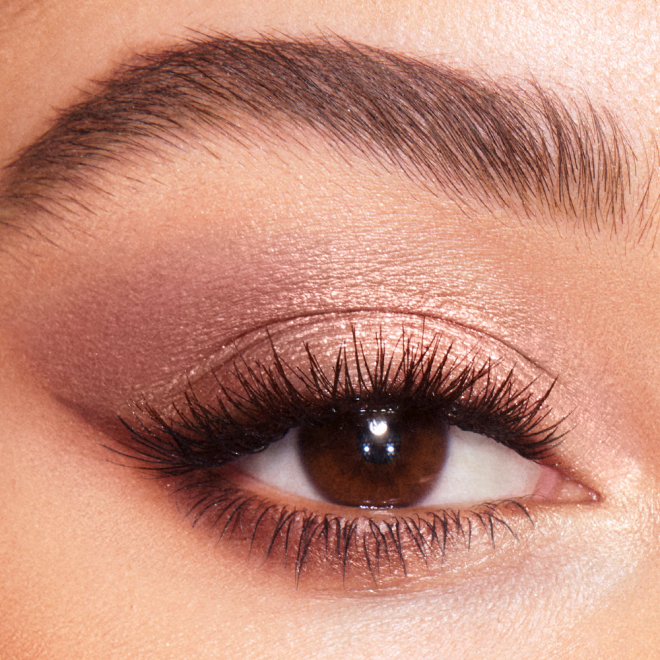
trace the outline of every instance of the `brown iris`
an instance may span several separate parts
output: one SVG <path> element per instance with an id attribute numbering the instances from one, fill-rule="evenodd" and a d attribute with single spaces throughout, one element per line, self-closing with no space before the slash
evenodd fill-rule
<path id="1" fill-rule="evenodd" d="M 355 507 L 404 507 L 416 504 L 429 492 L 442 468 L 446 454 L 446 426 L 430 414 L 419 412 L 372 411 L 363 413 L 339 415 L 336 422 L 318 427 L 300 427 L 299 432 L 299 446 L 303 464 L 313 484 L 330 502 Z"/>

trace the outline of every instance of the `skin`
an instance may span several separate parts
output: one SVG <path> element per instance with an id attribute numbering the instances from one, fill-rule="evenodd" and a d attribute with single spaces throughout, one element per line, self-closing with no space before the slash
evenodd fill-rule
<path id="1" fill-rule="evenodd" d="M 401 176 L 338 155 L 312 139 L 303 146 L 272 145 L 261 151 L 223 145 L 227 157 L 217 161 L 204 152 L 178 154 L 176 160 L 148 165 L 135 188 L 118 176 L 100 212 L 66 227 L 41 226 L 42 237 L 6 234 L 0 258 L 0 502 L 0 656 L 10 658 L 580 658 L 651 658 L 660 645 L 659 502 L 660 334 L 660 261 L 651 234 L 641 241 L 619 239 L 478 212 L 467 218 L 448 201 Z M 480 543 L 448 564 L 377 589 L 344 589 L 331 578 L 297 588 L 287 571 L 248 565 L 231 544 L 219 544 L 209 530 L 190 528 L 164 486 L 108 460 L 106 422 L 137 392 L 148 391 L 166 401 L 174 378 L 208 366 L 222 342 L 294 311 L 368 309 L 433 315 L 443 327 L 471 328 L 541 372 L 559 380 L 552 402 L 559 415 L 574 411 L 575 427 L 561 448 L 562 473 L 598 493 L 598 502 L 546 502 L 534 509 L 535 530 L 495 545 Z M 652 153 L 660 116 L 656 2 L 366 2 L 202 1 L 150 2 L 90 0 L 72 5 L 56 1 L 3 3 L 1 8 L 0 161 L 7 162 L 51 125 L 56 115 L 135 52 L 152 51 L 181 41 L 191 29 L 250 37 L 265 33 L 303 36 L 330 34 L 499 76 L 533 77 L 551 88 L 587 93 L 596 104 L 606 103 L 627 127 L 638 152 Z M 376 329 L 384 318 L 376 312 L 367 321 Z"/>

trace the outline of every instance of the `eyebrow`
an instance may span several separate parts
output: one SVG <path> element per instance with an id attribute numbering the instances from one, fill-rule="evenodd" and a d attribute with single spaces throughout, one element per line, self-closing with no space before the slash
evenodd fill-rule
<path id="1" fill-rule="evenodd" d="M 640 237 L 649 231 L 658 203 L 652 195 L 653 174 L 634 184 L 638 160 L 619 122 L 607 110 L 598 110 L 586 99 L 564 101 L 534 81 L 497 80 L 444 64 L 434 64 L 342 39 L 297 40 L 266 38 L 243 40 L 227 36 L 203 37 L 124 66 L 93 95 L 65 111 L 50 130 L 20 154 L 5 171 L 0 200 L 2 219 L 41 211 L 59 218 L 91 211 L 80 194 L 87 189 L 103 190 L 98 177 L 126 159 L 156 154 L 160 148 L 210 135 L 243 141 L 264 130 L 285 140 L 294 131 L 311 131 L 334 145 L 342 146 L 389 169 L 399 170 L 430 188 L 438 189 L 465 207 L 504 208 L 532 216 L 568 219 L 586 230 L 610 229 L 615 234 L 627 219 Z"/>

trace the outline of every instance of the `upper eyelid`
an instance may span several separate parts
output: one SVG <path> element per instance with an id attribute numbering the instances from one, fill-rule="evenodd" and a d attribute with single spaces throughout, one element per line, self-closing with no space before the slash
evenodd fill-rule
<path id="1" fill-rule="evenodd" d="M 470 356 L 476 351 L 487 352 L 496 359 L 505 355 L 507 364 L 527 365 L 536 378 L 544 378 L 549 383 L 558 380 L 559 374 L 548 365 L 523 351 L 504 336 L 499 336 L 484 328 L 427 313 L 418 313 L 390 308 L 372 308 L 362 307 L 342 310 L 308 312 L 275 318 L 264 324 L 249 327 L 237 334 L 220 339 L 215 348 L 206 350 L 203 358 L 199 360 L 188 370 L 152 391 L 145 390 L 140 400 L 163 402 L 179 398 L 192 387 L 196 389 L 212 374 L 232 367 L 241 354 L 249 354 L 254 359 L 271 357 L 271 341 L 289 343 L 289 348 L 300 353 L 304 342 L 297 337 L 318 337 L 325 332 L 346 338 L 346 328 L 353 325 L 360 330 L 362 338 L 365 332 L 382 333 L 396 339 L 400 337 L 402 328 L 408 328 L 420 338 L 438 332 L 451 339 L 457 347 L 466 344 L 465 355 Z M 210 387 L 215 388 L 215 380 L 211 379 Z"/>
<path id="2" fill-rule="evenodd" d="M 195 386 L 189 385 L 183 397 L 174 406 L 136 402 L 128 416 L 119 415 L 136 444 L 160 455 L 163 451 L 162 441 L 165 437 L 164 456 L 168 454 L 169 440 L 179 437 L 184 444 L 190 442 L 199 447 L 199 460 L 215 462 L 223 451 L 232 452 L 231 438 L 216 447 L 209 435 L 223 434 L 216 426 L 219 422 L 239 429 L 238 444 L 243 445 L 242 432 L 256 433 L 252 442 L 266 442 L 259 427 L 252 429 L 241 417 L 250 414 L 273 427 L 274 410 L 279 405 L 291 418 L 286 424 L 287 428 L 300 424 L 305 416 L 318 416 L 324 405 L 343 400 L 349 405 L 343 379 L 334 384 L 340 389 L 336 395 L 324 390 L 333 388 L 333 371 L 340 363 L 330 354 L 318 364 L 320 383 L 313 378 L 318 345 L 310 350 L 300 336 L 296 322 L 284 324 L 277 334 L 288 348 L 277 349 L 269 328 L 261 329 L 261 345 L 252 334 L 246 337 L 247 350 L 244 354 L 236 345 L 230 350 L 234 355 L 234 362 L 223 361 L 224 367 L 220 376 L 213 370 Z M 475 381 L 474 401 L 460 404 L 450 423 L 460 423 L 460 413 L 468 416 L 487 390 L 505 407 L 507 401 L 519 405 L 526 401 L 526 411 L 512 412 L 512 416 L 521 415 L 515 435 L 509 441 L 499 437 L 500 442 L 531 458 L 543 459 L 551 455 L 566 429 L 559 428 L 565 416 L 559 412 L 554 416 L 545 402 L 557 381 L 535 370 L 523 377 L 525 360 L 519 355 L 515 358 L 509 357 L 503 365 L 476 350 L 474 335 L 462 349 L 453 345 L 458 336 L 471 334 L 465 329 L 452 328 L 454 336 L 441 337 L 426 327 L 427 318 L 418 319 L 420 334 L 416 336 L 413 330 L 407 335 L 396 320 L 391 319 L 390 331 L 397 327 L 401 333 L 389 346 L 375 337 L 375 355 L 360 353 L 362 349 L 353 326 L 352 338 L 353 346 L 347 349 L 340 344 L 330 344 L 339 347 L 338 359 L 343 354 L 354 360 L 351 367 L 346 363 L 351 387 L 356 386 L 355 394 L 374 403 L 377 397 L 378 384 L 374 385 L 368 370 L 380 361 L 379 355 L 386 358 L 375 377 L 386 376 L 384 390 L 401 404 L 406 393 L 392 380 L 395 371 L 388 371 L 388 359 L 393 360 L 394 370 L 404 364 L 397 360 L 418 360 L 423 368 L 432 367 L 434 359 L 440 376 L 438 391 L 447 390 L 434 405 L 448 404 L 453 378 L 480 374 Z M 313 318 L 303 334 L 312 338 L 324 332 L 332 336 L 332 329 L 346 340 L 346 317 L 330 315 Z M 418 377 L 411 384 L 410 396 L 423 397 Z M 301 398 L 302 408 L 296 412 L 296 405 L 287 392 L 290 386 Z M 273 400 L 264 408 L 253 412 L 255 397 Z M 297 387 L 287 379 L 301 374 L 302 380 Z M 406 358 L 406 341 L 414 352 L 411 358 Z M 494 419 L 501 406 L 497 404 L 489 417 Z M 494 396 L 497 388 L 510 387 L 499 396 Z M 349 316 L 352 320 L 370 318 L 366 315 Z M 470 431 L 486 432 L 485 428 L 465 428 Z M 410 323 L 414 316 L 393 317 L 406 320 Z M 290 342 L 286 343 L 287 332 L 294 332 Z M 184 458 L 178 471 L 186 470 Z M 369 331 L 362 329 L 362 335 L 369 338 Z M 522 375 L 512 376 L 516 368 Z M 491 379 L 497 373 L 504 378 Z M 461 385 L 461 399 L 466 389 Z M 263 358 L 258 358 L 260 345 Z M 291 359 L 293 366 L 287 363 L 287 357 Z M 512 420 L 505 423 L 511 428 Z M 297 349 L 299 357 L 293 357 Z M 244 403 L 249 407 L 242 411 Z"/>
<path id="3" fill-rule="evenodd" d="M 639 200 L 631 186 L 631 162 L 638 160 L 619 122 L 607 111 L 599 114 L 587 100 L 583 110 L 534 84 L 498 82 L 444 65 L 433 65 L 344 40 L 303 41 L 270 39 L 246 41 L 228 37 L 206 38 L 145 58 L 141 64 L 121 71 L 95 96 L 66 112 L 52 129 L 21 154 L 9 168 L 2 198 L 4 211 L 49 210 L 54 214 L 86 212 L 66 191 L 68 184 L 84 189 L 99 172 L 112 167 L 112 159 L 139 158 L 137 154 L 167 147 L 170 137 L 213 133 L 237 137 L 247 127 L 234 128 L 233 116 L 246 116 L 285 138 L 290 125 L 312 130 L 352 149 L 361 155 L 397 167 L 469 206 L 502 206 L 563 221 L 562 216 L 571 217 L 590 230 L 623 222 L 631 208 L 641 231 L 650 232 L 646 211 L 653 206 L 644 186 Z"/>

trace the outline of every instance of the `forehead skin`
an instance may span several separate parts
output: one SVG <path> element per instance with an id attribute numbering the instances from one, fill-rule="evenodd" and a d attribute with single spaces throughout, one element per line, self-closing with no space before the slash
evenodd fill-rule
<path id="1" fill-rule="evenodd" d="M 72 552 L 74 535 L 61 531 L 69 546 L 49 543 L 47 534 L 34 533 L 34 553 L 13 537 L 11 523 L 0 520 L 0 565 L 1 596 L 0 655 L 12 658 L 359 658 L 364 657 L 419 658 L 647 658 L 660 646 L 660 592 L 657 511 L 658 471 L 655 441 L 660 433 L 655 415 L 660 413 L 660 297 L 658 257 L 647 249 L 627 256 L 601 247 L 581 254 L 591 271 L 586 290 L 596 310 L 588 321 L 621 329 L 612 347 L 601 341 L 604 368 L 594 367 L 581 386 L 603 373 L 611 396 L 620 396 L 638 418 L 640 431 L 635 465 L 641 474 L 624 501 L 631 511 L 627 528 L 624 514 L 612 522 L 612 539 L 643 525 L 634 563 L 613 543 L 606 556 L 618 571 L 595 608 L 588 597 L 599 570 L 569 575 L 587 594 L 568 603 L 562 599 L 564 585 L 553 585 L 553 557 L 539 556 L 532 567 L 559 596 L 544 600 L 552 610 L 535 609 L 537 594 L 527 593 L 510 601 L 519 618 L 496 622 L 476 596 L 474 606 L 489 624 L 462 620 L 452 608 L 452 594 L 415 594 L 395 600 L 309 600 L 268 590 L 268 603 L 255 606 L 256 585 L 217 568 L 213 552 L 188 559 L 197 537 L 178 520 L 159 527 L 162 500 L 141 484 L 124 483 L 121 470 L 103 478 L 100 488 L 146 502 L 135 515 L 138 533 L 123 526 L 128 518 L 117 517 L 104 527 L 81 505 L 80 528 L 89 529 L 87 551 L 97 548 L 102 565 Z M 79 100 L 132 55 L 171 46 L 195 33 L 219 32 L 247 38 L 268 34 L 302 37 L 332 35 L 497 76 L 532 78 L 551 88 L 586 94 L 597 105 L 605 102 L 626 126 L 639 152 L 654 153 L 654 135 L 660 127 L 660 12 L 655 2 L 517 2 L 391 0 L 386 2 L 253 0 L 87 0 L 83 2 L 8 0 L 0 8 L 0 163 L 7 163 L 48 128 L 60 110 Z M 162 555 L 121 544 L 123 537 L 141 539 L 146 532 L 174 549 L 161 568 L 153 563 Z M 571 272 L 563 280 L 560 271 L 555 280 L 566 286 L 561 296 L 534 280 L 537 292 L 576 309 L 586 306 L 580 292 L 570 291 Z M 3 497 L 19 501 L 32 472 L 31 453 L 15 460 L 24 472 L 2 486 Z M 14 382 L 22 382 L 20 360 L 9 362 L 0 383 L 5 401 L 12 401 Z M 34 500 L 43 503 L 13 519 L 38 529 L 40 508 L 50 510 L 35 484 Z M 9 415 L 0 442 L 9 445 L 25 417 Z M 66 489 L 85 488 L 87 455 L 80 453 L 80 476 L 67 482 Z M 527 264 L 555 272 L 554 255 L 540 255 Z M 54 415 L 41 424 L 46 431 L 70 423 L 66 415 Z M 7 299 L 20 297 L 22 289 L 15 287 L 2 293 L 2 312 L 6 321 Z M 41 476 L 59 474 L 58 455 L 51 455 Z M 221 599 L 212 585 L 216 571 L 226 579 Z M 208 576 L 199 593 L 191 593 L 190 585 L 197 575 Z M 608 293 L 598 298 L 601 273 L 607 273 Z M 462 282 L 468 291 L 479 290 L 479 280 Z M 105 593 L 90 592 L 90 584 L 109 587 Z M 35 295 L 43 295 L 47 284 L 36 282 Z M 177 241 L 177 232 L 166 227 L 163 235 Z M 283 193 L 283 205 L 296 205 Z M 259 185 L 270 183 L 265 173 Z"/>

